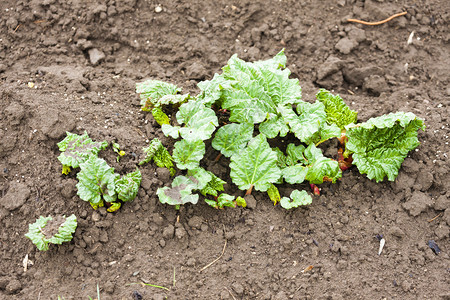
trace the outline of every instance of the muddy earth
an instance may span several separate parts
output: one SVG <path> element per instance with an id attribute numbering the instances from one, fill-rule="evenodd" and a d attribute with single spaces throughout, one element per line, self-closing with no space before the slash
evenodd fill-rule
<path id="1" fill-rule="evenodd" d="M 99 1 L 3 0 L 0 4 L 0 299 L 80 299 L 97 298 L 97 285 L 102 299 L 450 299 L 450 218 L 449 133 L 450 112 L 449 63 L 450 59 L 449 32 L 450 2 L 445 0 L 230 1 L 103 0 Z M 314 196 L 313 205 L 289 211 L 272 204 L 265 193 L 255 192 L 248 208 L 216 210 L 202 201 L 177 210 L 158 202 L 156 189 L 171 182 L 167 172 L 151 164 L 142 165 L 143 180 L 137 198 L 114 213 L 93 209 L 76 195 L 76 174 L 62 175 L 57 144 L 68 131 L 81 134 L 86 130 L 94 141 L 117 141 L 127 153 L 118 164 L 111 149 L 99 153 L 121 174 L 134 170 L 150 140 L 156 136 L 172 151 L 174 140 L 165 137 L 151 115 L 141 112 L 134 84 L 147 79 L 157 79 L 173 83 L 194 95 L 198 93 L 197 82 L 212 78 L 234 53 L 249 61 L 267 59 L 279 52 L 284 47 L 292 77 L 301 80 L 304 101 L 314 101 L 316 92 L 323 87 L 340 94 L 351 108 L 359 112 L 359 121 L 395 111 L 411 111 L 425 120 L 427 129 L 419 132 L 420 146 L 406 158 L 395 182 L 371 182 L 353 166 L 336 185 L 321 185 L 321 197 Z M 71 241 L 41 253 L 24 235 L 39 216 L 72 215 L 78 217 L 78 227 Z M 208 146 L 204 166 L 229 182 L 227 159 L 212 163 L 218 152 Z M 372 26 L 346 22 L 348 18 L 377 22 L 402 11 L 408 13 L 382 25 Z M 295 188 L 310 190 L 308 185 L 282 185 L 279 192 L 287 196 Z M 244 193 L 229 183 L 225 191 L 236 196 Z M 387 244 L 378 256 L 379 241 L 376 235 L 383 235 Z M 442 251 L 436 253 L 428 246 L 433 240 Z M 29 260 L 25 271 L 23 261 L 27 254 Z"/>

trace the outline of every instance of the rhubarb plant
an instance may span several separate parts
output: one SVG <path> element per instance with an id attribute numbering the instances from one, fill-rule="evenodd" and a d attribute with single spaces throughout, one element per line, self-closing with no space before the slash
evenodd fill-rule
<path id="1" fill-rule="evenodd" d="M 72 235 L 75 231 L 77 227 L 77 220 L 76 216 L 72 214 L 71 216 L 67 217 L 63 216 L 51 217 L 52 216 L 45 217 L 41 216 L 37 219 L 35 223 L 29 225 L 29 231 L 25 236 L 31 240 L 36 246 L 40 251 L 48 251 L 50 244 L 61 244 L 65 242 L 71 241 L 73 237 Z"/>
<path id="2" fill-rule="evenodd" d="M 216 161 L 223 159 L 229 161 L 231 183 L 247 195 L 254 190 L 267 193 L 273 202 L 287 209 L 310 204 L 313 198 L 305 191 L 294 190 L 288 198 L 280 194 L 276 185 L 283 184 L 310 184 L 314 194 L 320 194 L 318 186 L 325 182 L 333 183 L 341 179 L 343 170 L 356 166 L 361 173 L 378 182 L 386 178 L 391 181 L 395 180 L 402 163 L 408 152 L 420 145 L 417 136 L 419 129 L 425 130 L 424 121 L 411 113 L 399 112 L 371 119 L 359 124 L 356 111 L 350 109 L 341 97 L 321 88 L 314 102 L 303 101 L 298 79 L 290 78 L 291 73 L 286 66 L 286 57 L 283 50 L 269 60 L 253 62 L 247 62 L 233 55 L 222 69 L 222 73 L 214 75 L 212 79 L 197 83 L 200 91 L 197 96 L 180 96 L 181 88 L 154 80 L 137 84 L 137 91 L 141 95 L 143 110 L 157 109 L 171 103 L 177 110 L 176 117 L 160 122 L 162 131 L 166 136 L 176 139 L 173 152 L 173 159 L 177 168 L 183 175 L 177 176 L 171 186 L 159 189 L 157 193 L 161 202 L 178 206 L 187 203 L 198 203 L 199 193 L 205 196 L 205 202 L 214 207 L 236 206 L 239 198 L 223 193 L 225 182 L 209 171 L 200 171 L 207 149 L 213 148 L 218 151 Z M 337 159 L 325 157 L 322 150 L 324 143 L 332 139 L 338 139 Z M 290 141 L 289 145 L 280 144 L 285 139 Z"/>

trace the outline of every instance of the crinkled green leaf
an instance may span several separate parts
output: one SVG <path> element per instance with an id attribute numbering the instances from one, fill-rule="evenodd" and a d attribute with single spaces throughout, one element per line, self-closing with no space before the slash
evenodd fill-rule
<path id="1" fill-rule="evenodd" d="M 212 173 L 200 167 L 196 167 L 198 168 L 190 169 L 188 170 L 187 175 L 189 178 L 194 177 L 196 180 L 196 190 L 201 190 L 205 188 L 212 179 Z"/>
<path id="2" fill-rule="evenodd" d="M 57 144 L 61 153 L 57 159 L 65 166 L 69 166 L 73 168 L 77 168 L 80 164 L 88 159 L 90 155 L 97 155 L 99 151 L 104 150 L 108 145 L 107 141 L 99 142 L 93 142 L 86 132 L 86 130 L 82 136 L 68 132 L 65 133 L 67 134 L 66 138 Z"/>
<path id="3" fill-rule="evenodd" d="M 225 88 L 231 88 L 231 81 L 226 79 L 225 79 L 223 75 L 215 74 L 212 80 L 208 81 L 203 81 L 198 83 L 198 86 L 202 92 L 200 94 L 197 98 L 197 101 L 208 107 L 210 107 L 220 99 L 222 95 L 222 90 Z"/>
<path id="4" fill-rule="evenodd" d="M 176 114 L 177 120 L 180 124 L 185 124 L 185 126 L 180 128 L 179 132 L 182 138 L 191 141 L 200 139 L 205 140 L 211 138 L 211 134 L 215 131 L 216 126 L 218 126 L 218 120 L 214 110 L 211 109 L 204 106 L 202 103 L 194 101 L 189 101 L 181 106 Z"/>
<path id="5" fill-rule="evenodd" d="M 290 72 L 288 69 L 282 70 L 286 62 L 283 50 L 273 59 L 266 61 L 253 63 L 244 61 L 233 55 L 223 69 L 223 77 L 228 80 L 232 81 L 231 87 L 224 88 L 221 95 L 223 100 L 222 107 L 231 110 L 230 121 L 235 122 L 242 123 L 246 122 L 255 124 L 263 122 L 269 114 L 277 114 L 276 106 L 279 104 L 294 104 L 299 102 L 301 98 L 301 88 L 297 79 L 289 79 Z M 263 127 L 270 136 L 274 136 L 268 132 L 273 132 L 273 125 L 281 125 L 275 120 L 271 120 L 271 124 L 267 124 Z"/>
<path id="6" fill-rule="evenodd" d="M 235 196 L 229 195 L 225 193 L 221 193 L 218 197 L 217 200 L 217 204 L 219 208 L 228 207 L 235 207 L 235 200 L 234 202 Z"/>
<path id="7" fill-rule="evenodd" d="M 281 199 L 280 203 L 283 208 L 288 209 L 295 208 L 299 206 L 306 205 L 310 205 L 312 202 L 312 198 L 306 191 L 302 190 L 302 191 L 295 190 L 291 192 L 290 198 L 284 197 Z"/>
<path id="8" fill-rule="evenodd" d="M 199 166 L 199 162 L 203 157 L 205 153 L 205 143 L 201 140 L 197 140 L 189 141 L 184 139 L 179 141 L 174 144 L 173 158 L 176 164 L 179 169 L 193 169 Z"/>
<path id="9" fill-rule="evenodd" d="M 227 182 L 221 179 L 210 171 L 207 171 L 208 173 L 211 177 L 211 179 L 204 188 L 203 188 L 199 191 L 205 196 L 208 194 L 217 197 L 219 191 L 224 191 L 224 189 L 223 185 Z"/>
<path id="10" fill-rule="evenodd" d="M 236 199 L 236 205 L 239 206 L 243 207 L 244 209 L 247 205 L 246 202 L 244 198 L 240 196 L 239 195 Z"/>
<path id="11" fill-rule="evenodd" d="M 156 121 L 159 125 L 168 124 L 170 123 L 170 119 L 169 118 L 163 111 L 160 107 L 154 107 L 151 111 L 152 115 Z"/>
<path id="12" fill-rule="evenodd" d="M 417 137 L 419 129 L 425 130 L 425 126 L 423 120 L 411 113 L 398 112 L 371 119 L 364 123 L 356 124 L 351 124 L 346 127 L 348 140 L 346 144 L 346 153 L 352 153 L 353 163 L 357 166 L 360 173 L 367 174 L 369 179 L 374 179 L 378 182 L 383 180 L 386 175 L 389 181 L 394 181 L 397 176 L 402 163 L 408 152 L 414 149 L 420 144 Z"/>
<path id="13" fill-rule="evenodd" d="M 118 199 L 124 202 L 133 201 L 137 195 L 139 187 L 141 183 L 142 177 L 140 170 L 136 167 L 136 171 L 129 173 L 125 175 L 120 178 L 116 178 L 115 184 L 115 188 L 117 195 Z"/>
<path id="14" fill-rule="evenodd" d="M 275 205 L 279 202 L 281 198 L 278 188 L 272 184 L 271 184 L 267 191 L 269 197 L 274 204 Z"/>
<path id="15" fill-rule="evenodd" d="M 270 184 L 275 182 L 281 177 L 281 171 L 277 164 L 277 153 L 271 149 L 264 135 L 260 134 L 252 139 L 244 150 L 231 156 L 230 168 L 231 168 L 230 176 L 233 182 L 242 190 L 246 190 L 253 186 L 259 191 L 266 191 L 270 186 Z"/>
<path id="16" fill-rule="evenodd" d="M 175 171 L 173 163 L 173 159 L 167 150 L 162 144 L 158 138 L 153 138 L 150 142 L 148 147 L 143 148 L 143 152 L 147 155 L 143 160 L 139 162 L 139 165 L 142 165 L 151 161 L 152 159 L 158 167 L 164 167 L 169 169 L 172 176 L 175 174 Z"/>
<path id="17" fill-rule="evenodd" d="M 235 153 L 241 151 L 252 137 L 253 133 L 253 124 L 243 123 L 240 124 L 232 123 L 224 126 L 218 129 L 212 142 L 212 147 L 217 150 L 221 152 L 224 156 L 229 157 Z"/>
<path id="18" fill-rule="evenodd" d="M 35 223 L 29 225 L 29 231 L 25 236 L 31 240 L 36 246 L 40 251 L 47 251 L 49 248 L 49 244 L 61 244 L 68 241 L 72 240 L 72 235 L 75 231 L 77 226 L 77 217 L 73 214 L 66 218 L 65 216 L 53 218 L 51 216 L 45 217 L 41 216 L 37 219 Z M 60 224 L 57 232 L 52 232 L 48 231 L 49 222 L 57 222 L 56 225 Z"/>
<path id="19" fill-rule="evenodd" d="M 77 174 L 78 184 L 76 185 L 78 190 L 77 193 L 82 200 L 90 202 L 93 207 L 102 205 L 103 199 L 107 202 L 113 202 L 116 200 L 117 196 L 115 192 L 115 180 L 119 175 L 114 173 L 114 169 L 108 165 L 106 161 L 93 155 L 91 155 L 88 160 L 80 164 L 80 172 Z"/>
<path id="20" fill-rule="evenodd" d="M 156 80 L 147 80 L 143 82 L 136 84 L 136 92 L 140 94 L 142 110 L 146 111 L 150 111 L 154 106 L 159 106 L 158 102 L 163 96 L 170 95 L 174 95 L 182 91 L 177 86 L 172 84 Z"/>
<path id="21" fill-rule="evenodd" d="M 288 132 L 289 134 L 290 129 L 289 127 L 282 116 L 278 114 L 269 114 L 268 118 L 262 123 L 259 126 L 259 131 L 264 134 L 269 138 L 274 138 L 279 135 L 282 137 L 286 136 Z"/>
<path id="22" fill-rule="evenodd" d="M 337 161 L 331 159 L 323 156 L 322 151 L 313 144 L 311 144 L 305 149 L 304 156 L 307 161 L 308 172 L 305 179 L 314 184 L 321 184 L 324 180 L 328 181 L 332 181 L 334 183 L 342 176 L 342 172 Z"/>
<path id="23" fill-rule="evenodd" d="M 161 97 L 157 103 L 157 106 L 169 105 L 171 104 L 174 106 L 178 106 L 186 102 L 191 98 L 189 94 L 169 94 Z"/>
<path id="24" fill-rule="evenodd" d="M 297 138 L 304 143 L 309 144 L 313 142 L 318 139 L 321 126 L 326 123 L 326 115 L 324 109 L 324 105 L 319 102 L 313 104 L 305 102 L 301 102 L 297 104 L 297 111 L 298 115 L 294 112 L 292 108 L 290 107 L 279 105 L 277 109 L 281 114 L 288 125 Z"/>
<path id="25" fill-rule="evenodd" d="M 350 109 L 339 95 L 333 95 L 328 91 L 324 89 L 320 89 L 316 96 L 317 100 L 323 103 L 325 107 L 327 122 L 330 125 L 334 124 L 344 131 L 346 125 L 357 122 L 357 112 Z"/>
<path id="26" fill-rule="evenodd" d="M 173 126 L 169 124 L 164 124 L 161 126 L 162 132 L 163 132 L 165 136 L 169 136 L 175 139 L 178 139 L 179 137 L 179 132 L 181 127 L 179 126 Z"/>
<path id="27" fill-rule="evenodd" d="M 283 174 L 283 177 L 287 183 L 292 184 L 299 184 L 303 183 L 309 170 L 309 168 L 305 166 L 300 164 L 295 164 L 297 165 L 290 166 L 282 170 Z"/>
<path id="28" fill-rule="evenodd" d="M 277 166 L 281 169 L 285 168 L 287 166 L 286 163 L 286 157 L 282 151 L 277 147 L 273 148 L 272 150 L 276 153 L 277 157 Z"/>
<path id="29" fill-rule="evenodd" d="M 295 146 L 297 145 L 291 143 L 287 145 L 286 154 L 286 163 L 288 166 L 292 166 L 296 165 L 299 161 L 303 164 L 306 164 L 306 159 L 305 161 L 304 155 L 305 147 L 302 145 Z"/>
<path id="30" fill-rule="evenodd" d="M 341 137 L 342 133 L 341 129 L 335 124 L 328 125 L 327 123 L 323 124 L 320 130 L 320 137 L 319 141 L 315 140 L 316 145 L 317 145 L 323 142 L 332 138 L 337 138 Z"/>
<path id="31" fill-rule="evenodd" d="M 192 191 L 197 188 L 197 183 L 195 178 L 180 175 L 174 178 L 170 189 L 169 187 L 158 188 L 157 192 L 160 202 L 164 204 L 175 205 L 180 205 L 188 203 L 196 204 L 198 201 L 199 195 L 195 194 L 192 194 Z"/>

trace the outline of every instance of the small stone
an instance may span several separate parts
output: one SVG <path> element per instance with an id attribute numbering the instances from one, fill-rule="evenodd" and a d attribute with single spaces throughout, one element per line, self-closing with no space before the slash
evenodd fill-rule
<path id="1" fill-rule="evenodd" d="M 426 191 L 432 186 L 433 182 L 434 179 L 432 174 L 431 173 L 426 171 L 422 171 L 421 173 L 420 171 L 417 177 L 416 184 L 418 186 L 414 187 L 424 192 L 425 191 Z"/>
<path id="2" fill-rule="evenodd" d="M 191 65 L 186 67 L 186 75 L 189 79 L 198 80 L 204 80 L 206 75 L 207 75 L 207 71 L 205 67 L 202 64 L 198 62 L 193 62 Z"/>
<path id="3" fill-rule="evenodd" d="M 436 201 L 435 200 L 434 209 L 437 210 L 445 210 L 449 208 L 450 208 L 450 197 L 449 197 L 446 195 L 440 195 Z"/>
<path id="4" fill-rule="evenodd" d="M 76 195 L 76 186 L 77 182 L 76 180 L 68 179 L 68 180 L 64 182 L 61 190 L 61 194 L 65 199 L 69 200 Z"/>
<path id="5" fill-rule="evenodd" d="M 163 239 L 162 238 L 159 242 L 160 245 L 163 249 L 165 247 L 166 243 L 167 242 Z"/>
<path id="6" fill-rule="evenodd" d="M 175 236 L 179 239 L 180 239 L 184 238 L 187 234 L 185 229 L 182 227 L 178 227 L 180 228 L 176 228 L 175 232 Z"/>
<path id="7" fill-rule="evenodd" d="M 21 207 L 26 201 L 31 194 L 30 190 L 26 184 L 14 181 L 12 181 L 9 189 L 4 197 L 0 198 L 0 203 L 3 207 L 9 211 L 12 211 L 16 209 Z"/>
<path id="8" fill-rule="evenodd" d="M 22 286 L 19 280 L 15 279 L 12 279 L 7 285 L 5 289 L 6 293 L 9 294 L 14 294 L 18 292 L 18 291 L 22 289 Z"/>
<path id="9" fill-rule="evenodd" d="M 355 41 L 348 38 L 349 37 L 343 37 L 335 46 L 335 48 L 343 54 L 349 54 L 357 45 L 358 47 L 358 42 Z"/>
<path id="10" fill-rule="evenodd" d="M 91 218 L 94 222 L 98 222 L 100 219 L 100 214 L 96 211 L 95 210 L 92 214 Z"/>
<path id="11" fill-rule="evenodd" d="M 193 217 L 189 219 L 188 224 L 189 226 L 193 228 L 200 229 L 203 222 L 203 219 L 201 217 L 197 216 L 193 216 Z"/>
<path id="12" fill-rule="evenodd" d="M 133 256 L 130 254 L 125 254 L 123 258 L 125 262 L 130 262 L 134 261 L 134 256 Z"/>
<path id="13" fill-rule="evenodd" d="M 105 59 L 105 54 L 101 51 L 96 48 L 93 48 L 88 50 L 89 57 L 91 64 L 95 66 L 96 65 L 100 63 L 101 61 Z"/>
<path id="14" fill-rule="evenodd" d="M 245 200 L 247 205 L 246 207 L 253 210 L 254 209 L 256 209 L 257 203 L 257 202 L 253 195 L 248 195 L 244 197 Z"/>
<path id="15" fill-rule="evenodd" d="M 170 179 L 170 170 L 166 168 L 157 168 L 156 171 L 158 179 L 164 182 L 168 182 Z"/>
<path id="16" fill-rule="evenodd" d="M 431 197 L 427 196 L 426 194 L 419 191 L 415 191 L 412 195 L 410 199 L 402 205 L 404 209 L 408 211 L 411 216 L 417 216 L 424 211 L 429 207 L 433 205 L 433 201 L 432 201 Z"/>
<path id="17" fill-rule="evenodd" d="M 231 286 L 234 291 L 240 296 L 242 296 L 244 292 L 244 287 L 238 282 L 234 282 Z"/>
<path id="18" fill-rule="evenodd" d="M 162 12 L 162 10 L 163 10 L 161 6 L 156 6 L 155 8 L 155 12 L 158 13 Z"/>
<path id="19" fill-rule="evenodd" d="M 175 230 L 174 226 L 170 224 L 170 225 L 167 226 L 163 231 L 163 238 L 166 239 L 172 239 L 174 235 Z"/>
<path id="20" fill-rule="evenodd" d="M 377 75 L 372 75 L 370 76 L 364 80 L 363 87 L 363 91 L 367 92 L 373 95 L 378 97 L 382 92 L 385 92 L 389 90 L 389 87 L 384 77 Z"/>
<path id="21" fill-rule="evenodd" d="M 405 235 L 404 231 L 399 228 L 400 227 L 394 226 L 389 230 L 389 234 L 395 237 L 399 238 L 403 238 Z"/>
<path id="22" fill-rule="evenodd" d="M 367 39 L 366 38 L 365 31 L 362 29 L 355 27 L 348 32 L 348 35 L 349 39 L 356 41 L 358 43 L 360 43 Z"/>
<path id="23" fill-rule="evenodd" d="M 439 240 L 446 239 L 449 237 L 449 227 L 445 225 L 446 226 L 441 225 L 435 230 L 435 234 Z"/>
<path id="24" fill-rule="evenodd" d="M 188 265 L 186 266 L 193 267 L 194 267 L 196 262 L 195 258 L 192 257 L 188 259 L 186 263 Z"/>

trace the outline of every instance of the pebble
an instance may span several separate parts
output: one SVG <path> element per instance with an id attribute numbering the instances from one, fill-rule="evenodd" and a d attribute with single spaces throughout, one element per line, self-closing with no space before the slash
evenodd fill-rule
<path id="1" fill-rule="evenodd" d="M 175 236 L 179 239 L 180 239 L 184 238 L 187 234 L 186 230 L 182 227 L 180 227 L 175 230 Z"/>
<path id="2" fill-rule="evenodd" d="M 155 12 L 158 13 L 162 12 L 162 10 L 163 10 L 161 6 L 156 6 L 155 8 Z"/>
<path id="3" fill-rule="evenodd" d="M 449 197 L 446 195 L 440 195 L 435 202 L 434 207 L 435 210 L 445 210 L 450 208 L 450 197 Z"/>
<path id="4" fill-rule="evenodd" d="M 193 217 L 189 219 L 188 224 L 189 226 L 193 228 L 200 229 L 203 222 L 203 219 L 201 217 L 197 216 L 193 216 Z"/>
<path id="5" fill-rule="evenodd" d="M 98 64 L 103 60 L 105 59 L 105 54 L 101 51 L 96 48 L 88 49 L 89 59 L 92 65 L 94 65 L 94 66 Z"/>
<path id="6" fill-rule="evenodd" d="M 358 42 L 357 42 L 354 40 L 349 39 L 348 37 L 345 37 L 338 41 L 338 42 L 335 46 L 335 48 L 343 54 L 349 54 L 352 50 L 358 46 Z"/>
<path id="7" fill-rule="evenodd" d="M 163 234 L 163 238 L 166 239 L 172 239 L 174 235 L 175 231 L 175 230 L 174 226 L 170 224 L 171 225 L 168 225 L 165 229 L 164 227 Z"/>
<path id="8" fill-rule="evenodd" d="M 433 205 L 433 202 L 431 198 L 427 195 L 426 194 L 419 191 L 415 191 L 412 195 L 410 199 L 406 202 L 402 204 L 403 208 L 408 211 L 408 213 L 412 216 L 416 216 L 420 215 L 420 213 L 424 212 L 427 208 Z"/>
<path id="9" fill-rule="evenodd" d="M 98 222 L 100 219 L 100 214 L 96 211 L 95 210 L 92 214 L 91 218 L 94 222 Z"/>
<path id="10" fill-rule="evenodd" d="M 10 188 L 4 197 L 0 198 L 0 203 L 3 207 L 9 211 L 12 211 L 16 209 L 21 207 L 26 201 L 31 194 L 30 190 L 26 184 L 19 182 L 14 181 L 10 183 Z"/>
<path id="11" fill-rule="evenodd" d="M 256 209 L 257 203 L 257 202 L 253 195 L 248 195 L 243 198 L 245 199 L 247 206 L 247 208 L 252 209 Z"/>

